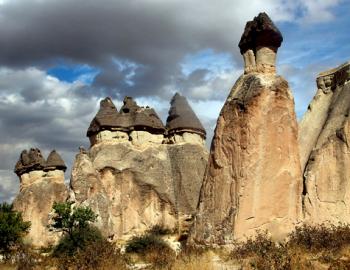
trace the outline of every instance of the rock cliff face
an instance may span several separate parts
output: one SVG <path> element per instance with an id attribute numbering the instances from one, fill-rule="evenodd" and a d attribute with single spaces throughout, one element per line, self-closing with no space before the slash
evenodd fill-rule
<path id="1" fill-rule="evenodd" d="M 350 183 L 348 180 L 350 176 L 349 168 L 350 166 L 350 152 L 349 148 L 350 138 L 349 112 L 350 108 L 350 63 L 348 62 L 339 67 L 325 72 L 321 73 L 317 79 L 317 84 L 318 88 L 317 92 L 300 124 L 300 132 L 299 139 L 301 158 L 301 164 L 304 171 L 304 211 L 306 220 L 310 222 L 319 222 L 330 221 L 334 223 L 343 222 L 350 222 Z"/>
<path id="2" fill-rule="evenodd" d="M 15 171 L 20 179 L 20 192 L 14 201 L 14 209 L 22 212 L 24 220 L 31 222 L 31 229 L 26 239 L 36 247 L 47 246 L 54 243 L 58 240 L 58 235 L 49 231 L 47 227 L 50 221 L 49 214 L 52 208 L 53 202 L 65 201 L 68 196 L 68 191 L 64 183 L 64 172 L 66 167 L 60 156 L 54 151 L 51 152 L 47 160 L 43 158 L 39 149 L 31 149 L 28 153 L 25 149 L 22 153 L 16 165 Z"/>
<path id="3" fill-rule="evenodd" d="M 192 223 L 198 200 L 208 154 L 204 146 L 204 139 L 192 141 L 183 139 L 177 141 L 169 140 L 167 134 L 154 133 L 154 125 L 143 109 L 134 102 L 127 100 L 131 105 L 126 104 L 121 108 L 121 112 L 117 113 L 115 107 L 107 99 L 101 103 L 101 109 L 93 121 L 99 120 L 100 126 L 94 130 L 94 135 L 91 135 L 91 124 L 89 129 L 88 136 L 99 137 L 100 132 L 124 132 L 124 140 L 117 136 L 105 137 L 101 140 L 91 139 L 92 145 L 89 151 L 82 151 L 77 155 L 72 172 L 70 185 L 74 195 L 74 200 L 79 204 L 89 205 L 99 216 L 97 225 L 102 230 L 104 234 L 115 240 L 123 240 L 134 234 L 140 234 L 155 225 L 160 225 L 175 231 L 179 237 L 185 237 Z M 189 121 L 186 126 L 180 125 L 171 135 L 183 138 L 185 133 L 198 135 L 193 130 L 195 125 L 202 125 Z M 192 109 L 185 112 L 177 109 L 179 118 L 186 118 L 187 114 L 193 113 Z M 118 115 L 109 124 L 104 126 L 107 122 L 103 116 Z M 122 125 L 121 118 L 129 119 L 128 126 L 124 125 L 123 131 L 118 128 Z M 135 119 L 145 118 L 145 126 L 135 124 Z M 104 113 L 105 102 L 111 105 L 107 107 L 110 113 Z M 153 112 L 153 119 L 158 119 L 153 109 L 146 109 Z M 157 120 L 157 127 L 161 128 L 162 124 Z M 205 136 L 204 128 L 201 132 L 201 136 Z M 114 107 L 114 113 L 110 110 Z"/>
<path id="4" fill-rule="evenodd" d="M 268 229 L 275 238 L 283 237 L 301 217 L 301 204 L 302 180 L 297 140 L 298 134 L 293 98 L 286 81 L 275 73 L 274 55 L 282 40 L 279 32 L 266 14 L 260 14 L 252 22 L 248 22 L 240 44 L 242 54 L 246 60 L 246 53 L 250 51 L 253 61 L 246 62 L 245 74 L 240 77 L 232 89 L 220 113 L 211 147 L 208 164 L 200 197 L 198 212 L 192 234 L 191 239 L 198 243 L 226 244 L 235 239 L 254 234 L 257 229 L 263 230 Z M 253 54 L 259 50 L 259 57 Z"/>

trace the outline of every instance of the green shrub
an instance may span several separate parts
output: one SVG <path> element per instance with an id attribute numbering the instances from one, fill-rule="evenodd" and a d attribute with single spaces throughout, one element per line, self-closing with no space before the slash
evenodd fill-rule
<path id="1" fill-rule="evenodd" d="M 49 226 L 54 230 L 63 232 L 63 236 L 54 250 L 54 255 L 57 256 L 64 254 L 73 255 L 77 251 L 83 249 L 88 245 L 102 241 L 103 239 L 101 232 L 90 224 L 96 220 L 97 216 L 89 207 L 79 207 L 73 208 L 72 203 L 68 202 L 60 203 L 55 202 L 53 205 L 54 214 L 53 219 L 53 223 Z"/>
<path id="2" fill-rule="evenodd" d="M 72 256 L 75 252 L 79 250 L 83 250 L 87 246 L 95 244 L 98 244 L 104 240 L 104 239 L 100 231 L 96 228 L 92 226 L 86 226 L 88 227 L 74 229 L 70 234 L 66 234 L 61 238 L 59 242 L 54 249 L 53 256 L 59 256 L 65 254 Z"/>
<path id="3" fill-rule="evenodd" d="M 12 248 L 20 244 L 23 236 L 28 233 L 31 223 L 29 222 L 24 222 L 21 213 L 13 210 L 13 204 L 3 203 L 0 206 L 0 253 L 4 254 L 8 254 Z"/>

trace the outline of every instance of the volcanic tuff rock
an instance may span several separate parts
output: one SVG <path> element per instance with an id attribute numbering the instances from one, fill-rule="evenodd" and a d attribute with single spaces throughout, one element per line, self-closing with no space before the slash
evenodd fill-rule
<path id="1" fill-rule="evenodd" d="M 298 134 L 293 98 L 286 81 L 274 73 L 274 61 L 267 65 L 258 62 L 261 66 L 257 68 L 246 69 L 245 74 L 240 77 L 232 89 L 220 113 L 211 147 L 208 166 L 205 175 L 199 203 L 198 212 L 192 234 L 191 239 L 197 243 L 228 244 L 235 238 L 252 235 L 258 230 L 268 229 L 274 238 L 280 238 L 290 231 L 301 216 L 301 204 L 302 180 L 297 140 Z M 240 44 L 244 43 L 243 39 L 255 40 L 254 46 L 262 45 L 258 50 L 261 54 L 265 48 L 278 47 L 282 39 L 278 31 L 266 14 L 260 14 L 253 21 L 247 23 L 246 31 L 243 35 Z M 263 44 L 257 44 L 257 40 L 263 40 Z M 262 32 L 258 29 L 270 29 Z M 243 55 L 247 50 L 242 50 Z"/>
<path id="2" fill-rule="evenodd" d="M 50 220 L 49 215 L 54 201 L 65 201 L 68 196 L 68 190 L 64 183 L 64 172 L 66 167 L 62 159 L 56 151 L 51 152 L 46 163 L 39 149 L 31 149 L 28 153 L 25 149 L 21 154 L 19 160 L 16 165 L 15 171 L 20 178 L 20 192 L 13 202 L 15 210 L 22 212 L 24 220 L 31 222 L 31 227 L 27 238 L 33 245 L 38 247 L 43 246 L 47 246 L 54 243 L 58 240 L 58 235 L 49 231 L 48 226 Z"/>
<path id="3" fill-rule="evenodd" d="M 97 226 L 102 230 L 104 234 L 115 240 L 126 239 L 134 234 L 140 234 L 155 225 L 161 225 L 177 232 L 180 237 L 185 237 L 192 223 L 197 204 L 208 155 L 203 142 L 199 143 L 183 139 L 167 144 L 167 134 L 161 122 L 153 109 L 140 107 L 130 98 L 125 98 L 124 104 L 119 113 L 109 98 L 101 102 L 101 108 L 93 121 L 98 123 L 98 127 L 92 135 L 91 124 L 87 136 L 96 136 L 89 151 L 82 151 L 76 157 L 72 172 L 70 185 L 74 196 L 73 200 L 79 204 L 89 205 L 98 215 Z M 194 116 L 188 122 L 179 124 L 173 134 L 181 138 L 185 138 L 184 133 L 199 135 L 196 128 L 202 126 L 185 99 L 187 106 L 185 111 L 183 106 L 173 105 L 169 113 L 176 111 L 178 119 L 185 119 L 190 110 Z M 129 119 L 129 126 L 123 130 L 119 129 L 123 119 Z M 157 132 L 158 127 L 163 127 L 164 135 Z M 111 118 L 118 115 L 113 121 L 108 122 L 105 118 Z M 203 128 L 201 135 L 206 134 Z"/>
<path id="4" fill-rule="evenodd" d="M 349 170 L 350 164 L 350 152 L 349 147 L 350 139 L 349 109 L 350 111 L 350 61 L 337 68 L 321 73 L 317 79 L 318 90 L 300 124 L 299 144 L 300 148 L 302 169 L 304 170 L 304 210 L 306 220 L 310 222 L 319 222 L 330 221 L 334 223 L 343 222 L 350 222 L 350 174 Z"/>

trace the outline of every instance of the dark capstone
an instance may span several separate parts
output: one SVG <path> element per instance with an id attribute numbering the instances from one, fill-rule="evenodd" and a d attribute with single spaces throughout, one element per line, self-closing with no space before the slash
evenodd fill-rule
<path id="1" fill-rule="evenodd" d="M 47 159 L 46 166 L 45 165 L 45 170 L 49 170 L 56 169 L 66 171 L 67 168 L 63 160 L 59 154 L 54 150 L 49 154 L 49 155 Z"/>
<path id="2" fill-rule="evenodd" d="M 176 93 L 170 102 L 171 106 L 169 111 L 169 115 L 167 119 L 166 127 L 169 134 L 176 132 L 180 132 L 184 130 L 189 130 L 196 133 L 200 134 L 204 137 L 206 136 L 206 132 L 200 121 L 190 106 L 186 98 L 178 93 Z"/>
<path id="3" fill-rule="evenodd" d="M 266 13 L 261 13 L 256 17 L 255 17 L 253 21 L 248 21 L 245 28 L 244 32 L 239 43 L 239 46 L 241 54 L 244 54 L 247 50 L 251 49 L 255 52 L 257 47 L 261 46 L 264 47 L 271 47 L 276 49 L 280 47 L 283 40 L 282 34 L 269 17 Z"/>
<path id="4" fill-rule="evenodd" d="M 94 119 L 93 119 L 87 132 L 87 136 L 89 137 L 103 130 L 119 130 L 127 132 L 133 130 L 143 130 L 151 132 L 151 133 L 160 134 L 164 133 L 165 129 L 163 124 L 161 120 L 158 116 L 156 112 L 151 108 L 145 108 L 138 106 L 136 102 L 130 97 L 125 97 L 123 103 L 124 103 L 119 112 L 118 112 L 111 99 L 107 98 L 101 101 L 100 108 Z"/>
<path id="5" fill-rule="evenodd" d="M 46 164 L 45 160 L 42 155 L 41 152 L 38 148 L 31 148 L 29 152 L 26 151 L 28 150 L 23 150 L 17 163 L 16 163 L 14 172 L 19 176 L 27 172 L 29 172 L 35 170 L 42 170 L 45 168 Z"/>

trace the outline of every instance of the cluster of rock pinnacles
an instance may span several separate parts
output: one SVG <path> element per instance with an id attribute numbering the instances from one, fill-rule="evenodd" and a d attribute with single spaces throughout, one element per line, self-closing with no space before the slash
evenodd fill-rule
<path id="1" fill-rule="evenodd" d="M 302 222 L 314 223 L 327 222 L 350 222 L 350 153 L 349 148 L 350 62 L 320 74 L 317 80 L 318 91 L 298 126 L 294 109 L 294 100 L 286 80 L 276 74 L 276 54 L 283 40 L 281 33 L 265 13 L 260 13 L 254 20 L 247 23 L 239 45 L 245 64 L 244 71 L 233 87 L 219 115 L 209 155 L 204 145 L 206 134 L 205 130 L 185 98 L 177 93 L 173 98 L 165 127 L 153 108 L 138 106 L 132 98 L 126 97 L 119 112 L 109 97 L 101 101 L 100 109 L 86 131 L 92 145 L 88 151 L 81 149 L 77 155 L 72 169 L 69 189 L 64 183 L 65 164 L 57 152 L 53 151 L 45 161 L 38 148 L 22 152 L 14 171 L 20 178 L 20 192 L 14 202 L 15 208 L 23 212 L 24 218 L 33 222 L 29 236 L 34 245 L 41 246 L 54 243 L 58 236 L 48 230 L 51 207 L 54 201 L 72 200 L 76 205 L 88 205 L 98 214 L 97 227 L 112 240 L 121 243 L 134 235 L 143 233 L 156 224 L 171 229 L 177 239 L 187 239 L 193 243 L 224 245 L 255 234 L 257 230 L 268 230 L 274 239 L 281 239 Z"/>

